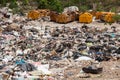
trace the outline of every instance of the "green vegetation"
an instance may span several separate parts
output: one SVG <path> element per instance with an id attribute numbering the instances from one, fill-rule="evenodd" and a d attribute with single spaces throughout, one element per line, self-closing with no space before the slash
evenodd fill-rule
<path id="1" fill-rule="evenodd" d="M 116 14 L 117 15 L 113 16 L 113 18 L 116 22 L 120 22 L 120 15 Z"/>
<path id="2" fill-rule="evenodd" d="M 9 3 L 9 7 L 13 9 L 14 11 L 15 9 L 20 10 L 17 8 L 21 7 L 28 6 L 34 7 L 32 6 L 37 6 L 39 8 L 45 8 L 53 10 L 60 12 L 62 12 L 64 7 L 73 6 L 77 6 L 80 10 L 81 11 L 85 11 L 91 9 L 101 11 L 117 11 L 118 6 L 119 8 L 120 1 L 118 0 L 0 0 L 0 6 L 6 6 L 7 3 Z M 32 4 L 32 3 L 36 3 L 37 4 Z M 17 3 L 21 3 L 20 5 Z"/>
<path id="3" fill-rule="evenodd" d="M 62 3 L 58 0 L 37 0 L 38 4 L 38 8 L 43 9 L 41 8 L 45 9 L 45 8 L 53 10 L 60 12 L 62 12 L 63 6 L 62 8 Z"/>
<path id="4" fill-rule="evenodd" d="M 84 12 L 89 9 L 89 7 L 85 5 L 84 5 L 80 7 L 80 9 L 83 13 Z"/>

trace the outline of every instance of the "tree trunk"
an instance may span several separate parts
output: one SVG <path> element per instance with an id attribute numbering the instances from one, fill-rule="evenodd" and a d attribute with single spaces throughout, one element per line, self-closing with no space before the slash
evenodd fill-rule
<path id="1" fill-rule="evenodd" d="M 97 8 L 97 4 L 95 3 L 94 3 L 92 5 L 94 12 Z"/>

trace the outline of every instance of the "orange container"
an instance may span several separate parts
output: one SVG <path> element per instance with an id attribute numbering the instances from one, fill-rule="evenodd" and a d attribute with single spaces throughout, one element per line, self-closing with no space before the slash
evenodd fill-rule
<path id="1" fill-rule="evenodd" d="M 79 16 L 79 22 L 84 23 L 91 23 L 92 22 L 92 18 L 93 18 L 92 14 L 91 14 L 87 12 L 84 13 Z"/>

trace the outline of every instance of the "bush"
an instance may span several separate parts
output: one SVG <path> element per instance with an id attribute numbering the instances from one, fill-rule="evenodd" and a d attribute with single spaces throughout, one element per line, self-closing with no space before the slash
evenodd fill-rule
<path id="1" fill-rule="evenodd" d="M 38 4 L 38 8 L 42 9 L 46 8 L 52 10 L 59 12 L 62 12 L 63 8 L 62 3 L 61 5 L 61 1 L 57 0 L 37 0 Z"/>
<path id="2" fill-rule="evenodd" d="M 58 12 L 62 12 L 63 10 L 63 8 L 62 3 L 58 0 L 50 0 L 49 3 L 48 8 L 50 8 L 50 9 Z"/>
<path id="3" fill-rule="evenodd" d="M 80 10 L 84 12 L 88 10 L 90 8 L 88 6 L 84 5 L 82 6 L 80 6 Z"/>
<path id="4" fill-rule="evenodd" d="M 116 22 L 120 22 L 120 15 L 119 14 L 115 14 L 117 15 L 113 16 L 113 18 Z"/>
<path id="5" fill-rule="evenodd" d="M 5 6 L 7 2 L 7 0 L 0 0 L 0 4 L 3 6 Z"/>

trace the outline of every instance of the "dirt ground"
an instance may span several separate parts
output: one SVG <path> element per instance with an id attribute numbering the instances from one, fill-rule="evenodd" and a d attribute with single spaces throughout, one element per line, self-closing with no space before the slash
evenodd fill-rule
<path id="1" fill-rule="evenodd" d="M 86 73 L 82 72 L 82 68 L 86 66 L 90 65 L 90 61 L 86 61 L 74 62 L 70 62 L 70 64 L 64 61 L 56 61 L 58 62 L 52 61 L 53 64 L 54 62 L 54 70 L 52 66 L 51 65 L 52 69 L 50 69 L 54 71 L 52 72 L 58 72 L 56 73 L 55 73 L 54 78 L 55 76 L 56 80 L 120 80 L 120 60 L 117 61 L 105 61 L 100 63 L 96 63 L 99 64 L 100 67 L 103 67 L 103 69 L 102 73 L 98 74 L 94 74 Z M 85 76 L 87 77 L 88 75 L 88 78 L 84 78 Z"/>
<path id="2" fill-rule="evenodd" d="M 84 23 L 80 23 L 77 21 L 73 21 L 75 22 L 71 22 L 66 24 L 61 24 L 54 22 L 42 22 L 42 24 L 41 24 L 43 27 L 46 26 L 46 25 L 54 28 L 55 27 L 59 27 L 63 26 L 70 27 L 77 27 L 77 28 L 81 27 Z M 120 24 L 114 23 L 110 25 L 111 24 L 105 24 L 104 22 L 94 21 L 94 22 L 87 24 L 86 25 L 90 27 L 95 27 L 102 28 L 106 28 L 104 27 L 110 28 L 112 26 L 116 26 L 118 29 L 120 26 Z M 33 22 L 33 24 L 34 24 L 34 23 Z"/>

